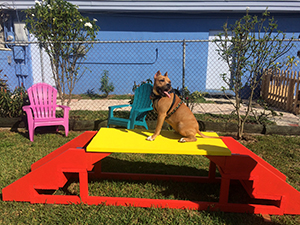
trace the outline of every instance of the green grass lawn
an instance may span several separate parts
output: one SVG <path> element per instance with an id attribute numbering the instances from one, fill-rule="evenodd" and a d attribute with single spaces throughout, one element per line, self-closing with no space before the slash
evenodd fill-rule
<path id="1" fill-rule="evenodd" d="M 76 205 L 63 205 L 33 204 L 18 202 L 3 202 L 1 197 L 0 204 L 0 224 L 184 224 L 247 224 L 252 225 L 265 224 L 261 215 L 232 213 L 169 209 L 122 207 L 100 205 L 96 206 L 89 206 L 84 204 Z M 21 131 L 16 133 L 4 129 L 0 133 L 0 190 L 30 172 L 30 165 L 83 132 L 70 131 L 69 137 L 64 137 L 63 133 L 53 133 L 37 134 L 33 143 L 29 141 L 27 134 Z M 177 183 L 164 181 L 156 182 L 140 182 L 104 180 L 100 181 L 90 181 L 89 186 L 90 195 L 104 195 L 149 198 L 180 199 L 218 201 L 219 185 L 211 184 Z M 117 154 L 113 153 L 102 161 L 103 171 L 169 174 L 194 175 L 207 175 L 209 162 L 207 158 L 200 156 L 171 155 L 135 154 Z M 275 136 L 257 136 L 244 144 L 254 152 L 286 175 L 288 183 L 300 191 L 300 137 L 288 137 L 273 135 Z M 273 224 L 300 224 L 300 216 L 285 215 L 283 216 L 271 216 Z M 78 183 L 74 182 L 68 189 L 75 194 L 79 193 Z M 243 194 L 237 186 L 237 198 L 243 198 Z M 62 190 L 58 190 L 56 194 L 61 194 Z"/>

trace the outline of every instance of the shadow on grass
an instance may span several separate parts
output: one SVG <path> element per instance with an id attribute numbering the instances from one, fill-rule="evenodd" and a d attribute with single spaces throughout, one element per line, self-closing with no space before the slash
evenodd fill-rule
<path id="1" fill-rule="evenodd" d="M 169 199 L 178 200 L 219 202 L 220 183 L 206 183 L 184 182 L 179 182 L 167 180 L 128 180 L 120 178 L 121 179 L 89 179 L 89 192 L 90 196 L 130 197 L 135 198 Z M 118 159 L 107 157 L 101 161 L 102 172 L 131 173 L 146 174 L 180 175 L 191 176 L 198 176 L 207 177 L 209 172 L 205 169 L 199 169 L 187 166 L 171 165 L 166 165 L 165 163 L 147 162 L 138 161 L 134 162 L 126 160 Z M 230 192 L 229 201 L 235 203 L 246 203 L 251 200 L 239 182 L 233 182 L 231 185 L 233 191 Z M 77 177 L 67 184 L 66 184 L 63 190 L 64 194 L 73 195 L 79 195 L 79 185 Z M 100 166 L 96 164 L 95 166 Z"/>
<path id="2" fill-rule="evenodd" d="M 170 164 L 169 165 L 170 161 L 166 163 L 164 162 L 146 162 L 147 158 L 143 159 L 146 161 L 132 161 L 124 159 L 119 159 L 111 157 L 107 157 L 101 161 L 102 172 L 109 172 L 132 173 L 139 173 L 154 174 L 177 175 L 203 176 L 207 176 L 209 172 L 205 169 L 199 169 L 194 167 L 179 165 L 174 165 Z M 165 155 L 149 154 L 138 154 L 142 157 L 149 157 L 153 156 L 157 161 L 161 157 L 166 157 Z"/>
<path id="3" fill-rule="evenodd" d="M 34 135 L 40 134 L 44 134 L 53 133 L 57 134 L 63 137 L 65 136 L 65 133 L 60 130 L 61 129 L 63 129 L 59 127 L 59 129 L 58 131 L 56 127 L 57 126 L 45 126 L 43 127 L 37 127 L 34 132 Z M 17 133 L 22 136 L 28 139 L 29 139 L 29 133 L 27 128 L 26 132 L 21 132 L 17 129 L 13 129 L 13 128 L 9 131 Z M 64 129 L 63 130 L 64 132 Z"/>

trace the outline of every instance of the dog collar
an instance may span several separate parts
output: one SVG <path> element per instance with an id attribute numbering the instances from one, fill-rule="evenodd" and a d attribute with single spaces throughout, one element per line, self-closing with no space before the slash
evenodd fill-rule
<path id="1" fill-rule="evenodd" d="M 152 90 L 150 97 L 150 98 L 152 101 L 153 102 L 158 99 L 162 98 L 162 96 L 158 95 L 156 95 Z"/>
<path id="2" fill-rule="evenodd" d="M 178 108 L 180 107 L 183 102 L 182 100 L 174 109 L 173 109 L 171 113 L 169 113 L 173 106 L 174 106 L 176 95 L 177 95 L 176 90 L 173 89 L 168 92 L 169 94 L 174 93 L 173 100 L 171 105 L 168 111 L 167 110 L 167 115 L 165 119 L 168 119 L 171 115 L 175 113 Z M 151 99 L 153 103 L 157 100 L 158 101 L 163 97 L 159 95 L 156 95 L 153 91 L 150 96 L 150 100 Z M 156 108 L 154 107 L 154 103 L 153 105 L 153 110 L 157 112 Z M 177 92 L 179 93 L 178 90 Z"/>
<path id="3" fill-rule="evenodd" d="M 150 97 L 150 98 L 153 102 L 158 99 L 160 99 L 164 96 L 158 95 L 156 95 L 152 90 Z M 175 93 L 177 92 L 173 89 L 171 89 L 168 93 L 168 94 Z"/>

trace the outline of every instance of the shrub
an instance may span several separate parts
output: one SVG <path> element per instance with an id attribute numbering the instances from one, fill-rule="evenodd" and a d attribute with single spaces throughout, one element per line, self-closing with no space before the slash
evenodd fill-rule
<path id="1" fill-rule="evenodd" d="M 100 80 L 101 85 L 99 89 L 100 91 L 105 93 L 105 97 L 107 97 L 109 93 L 114 91 L 114 87 L 112 83 L 109 83 L 109 79 L 108 76 L 109 72 L 106 70 L 105 69 L 101 78 L 101 82 Z"/>
<path id="2" fill-rule="evenodd" d="M 197 91 L 191 93 L 186 86 L 181 92 L 184 92 L 184 100 L 189 108 L 191 109 L 191 111 L 194 109 L 195 105 L 199 103 L 203 103 L 206 102 L 205 98 L 203 97 L 207 95 L 207 93 L 204 93 Z M 183 97 L 181 96 L 180 96 L 181 98 Z"/>
<path id="3" fill-rule="evenodd" d="M 0 113 L 0 117 L 7 118 L 19 117 L 23 114 L 22 107 L 24 105 L 28 102 L 27 93 L 24 87 L 23 86 L 19 87 L 16 87 L 13 92 L 9 89 L 7 82 L 7 80 L 1 78 L 0 76 L 0 106 L 1 104 Z M 8 77 L 5 74 L 4 77 Z M 0 70 L 1 74 L 2 70 Z"/>

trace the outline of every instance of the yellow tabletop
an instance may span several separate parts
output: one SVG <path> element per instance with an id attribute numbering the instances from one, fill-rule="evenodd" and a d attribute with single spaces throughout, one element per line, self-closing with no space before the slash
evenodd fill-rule
<path id="1" fill-rule="evenodd" d="M 101 128 L 97 134 L 94 137 L 86 149 L 87 152 L 108 152 L 131 153 L 163 154 L 174 154 L 197 155 L 205 155 L 228 156 L 232 155 L 230 151 L 221 139 L 208 138 L 204 138 L 197 136 L 198 140 L 194 142 L 179 143 L 178 141 L 182 136 L 171 131 L 162 131 L 160 135 L 153 141 L 147 141 L 146 138 L 152 135 L 154 131 L 118 129 L 110 128 Z M 202 132 L 207 136 L 218 136 L 215 132 Z"/>

